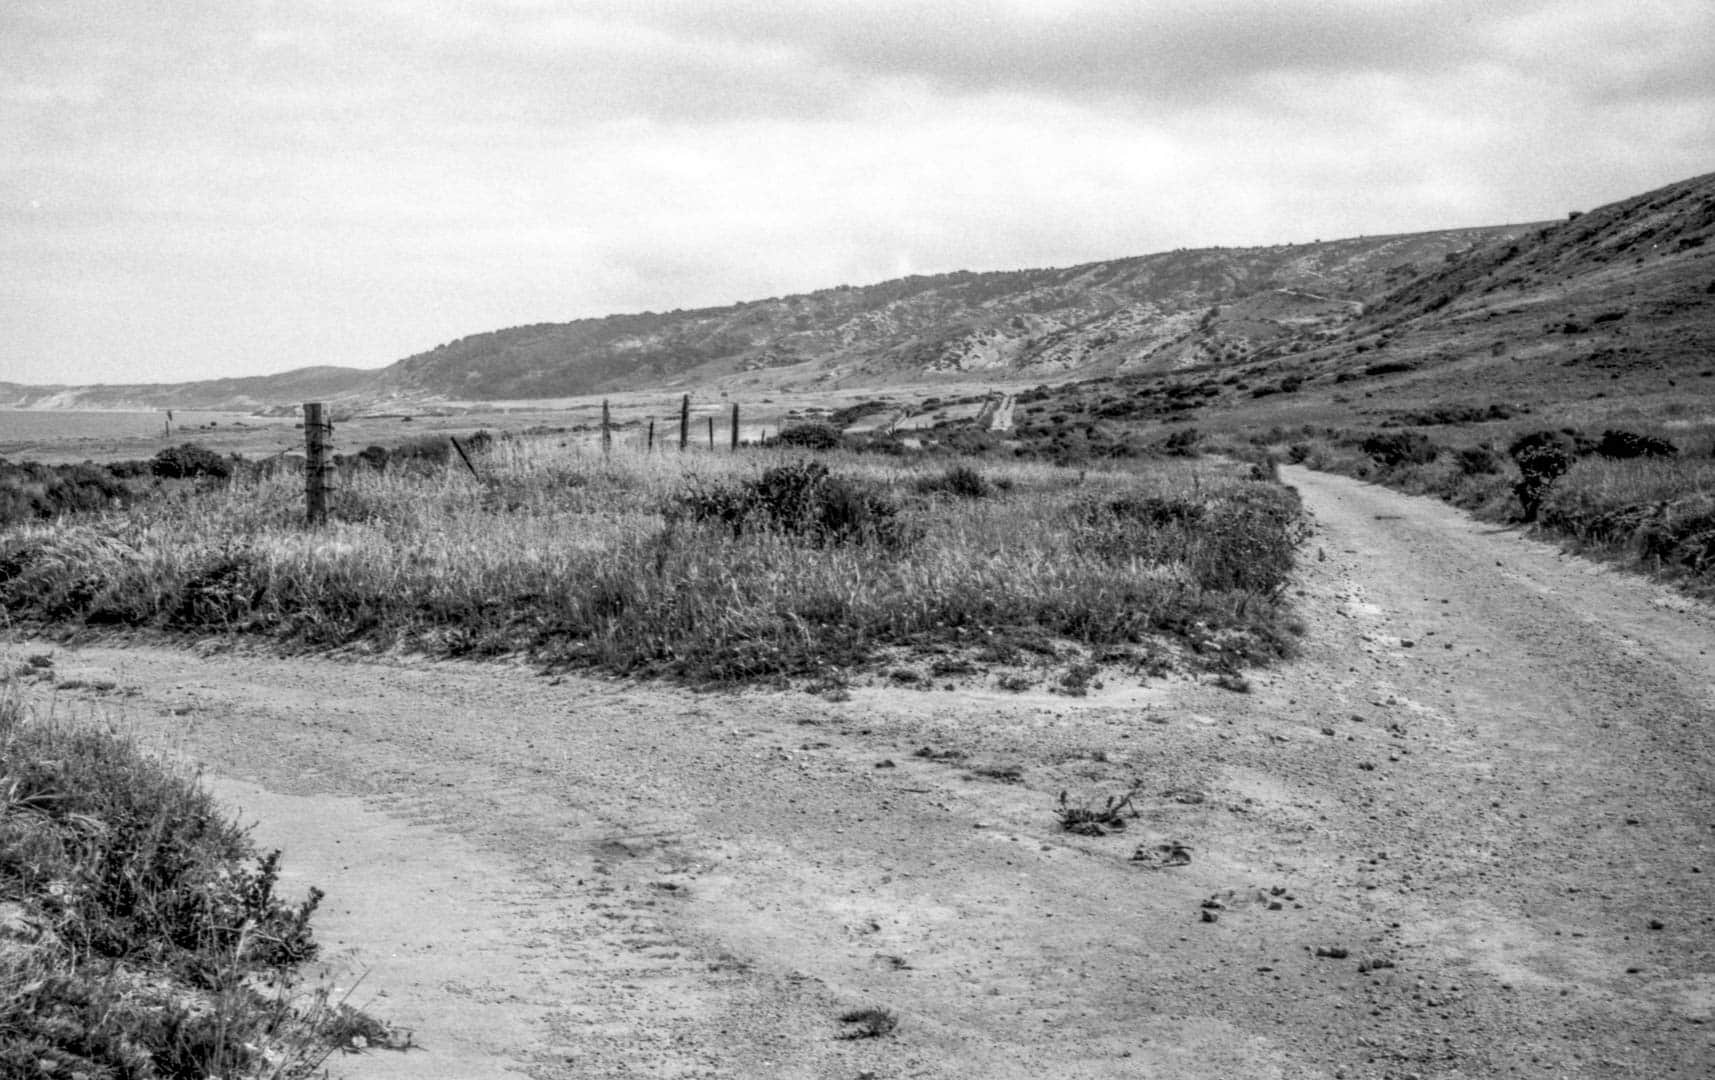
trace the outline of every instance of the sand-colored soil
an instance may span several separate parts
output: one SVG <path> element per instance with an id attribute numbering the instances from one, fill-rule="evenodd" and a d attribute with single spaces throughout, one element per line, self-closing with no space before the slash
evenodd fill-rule
<path id="1" fill-rule="evenodd" d="M 1091 698 L 868 688 L 839 703 L 799 694 L 712 695 L 466 664 L 355 662 L 143 647 L 4 645 L 6 654 L 52 651 L 59 677 L 117 681 L 95 707 L 198 762 L 268 844 L 284 847 L 293 883 L 328 890 L 318 929 L 338 972 L 368 971 L 356 999 L 415 1032 L 421 1050 L 340 1058 L 334 1071 L 350 1077 L 1397 1077 L 1706 1077 L 1715 1067 L 1715 619 L 1663 591 L 1426 502 L 1333 476 L 1289 470 L 1317 518 L 1296 600 L 1308 634 L 1302 659 L 1254 678 L 1252 693 L 1115 676 Z M 1137 778 L 1141 815 L 1123 835 L 1081 838 L 1056 831 L 1055 796 L 1119 793 Z M 852 1040 L 840 1014 L 871 1005 L 898 1016 L 891 1036 Z M 1173 842 L 1190 848 L 1190 864 L 1157 868 L 1130 857 Z M 980 774 L 1018 765 L 1022 784 Z"/>

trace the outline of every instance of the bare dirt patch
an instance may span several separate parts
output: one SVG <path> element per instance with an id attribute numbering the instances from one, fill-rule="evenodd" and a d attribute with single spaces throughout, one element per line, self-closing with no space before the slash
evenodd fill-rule
<path id="1" fill-rule="evenodd" d="M 344 971 L 370 970 L 357 997 L 415 1034 L 423 1049 L 343 1060 L 346 1076 L 799 1076 L 1707 1076 L 1715 998 L 1714 622 L 1656 589 L 1469 520 L 1443 505 L 1296 468 L 1288 472 L 1317 518 L 1298 597 L 1309 643 L 1300 661 L 1253 677 L 1248 695 L 1186 680 L 1108 686 L 1085 697 L 854 687 L 845 701 L 773 693 L 705 694 L 475 665 L 354 663 L 148 648 L 51 648 L 66 700 L 112 681 L 97 707 L 202 763 L 298 878 L 328 890 L 318 932 Z M 1062 831 L 1057 795 L 1099 806 L 1137 786 L 1135 819 L 1101 837 Z M 897 1027 L 851 1038 L 866 1010 L 892 1015 Z M 6 646 L 8 664 L 49 645 Z"/>

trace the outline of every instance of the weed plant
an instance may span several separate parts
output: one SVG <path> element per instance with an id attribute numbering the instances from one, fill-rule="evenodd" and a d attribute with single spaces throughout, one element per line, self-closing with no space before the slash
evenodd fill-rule
<path id="1" fill-rule="evenodd" d="M 254 634 L 309 648 L 357 645 L 447 655 L 521 654 L 551 664 L 719 683 L 860 665 L 888 644 L 982 647 L 1023 634 L 1103 647 L 1169 635 L 1266 659 L 1290 647 L 1279 604 L 1297 536 L 1297 505 L 1289 490 L 1215 463 L 1186 461 L 1084 474 L 1024 461 L 988 469 L 983 497 L 946 498 L 946 480 L 892 459 L 834 455 L 806 463 L 790 452 L 597 456 L 547 439 L 500 440 L 486 457 L 482 482 L 461 470 L 356 472 L 343 479 L 325 529 L 304 528 L 296 478 L 262 478 L 78 523 L 24 524 L 0 533 L 0 602 L 15 623 L 74 631 L 138 627 L 195 634 Z"/>
<path id="2" fill-rule="evenodd" d="M 294 969 L 317 953 L 309 923 L 321 895 L 316 889 L 295 905 L 277 896 L 278 853 L 260 855 L 193 780 L 142 752 L 114 729 L 29 714 L 9 688 L 0 699 L 0 898 L 8 929 L 0 945 L 0 1076 L 183 1077 L 309 1076 L 339 1044 L 354 1021 L 381 1026 L 323 991 L 296 994 Z"/>

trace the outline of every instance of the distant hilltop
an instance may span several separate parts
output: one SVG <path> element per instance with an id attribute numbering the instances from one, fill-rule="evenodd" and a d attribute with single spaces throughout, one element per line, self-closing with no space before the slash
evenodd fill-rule
<path id="1" fill-rule="evenodd" d="M 1468 290 L 1599 289 L 1644 265 L 1693 274 L 1715 219 L 1715 177 L 1703 176 L 1556 222 L 1495 226 L 1267 247 L 1183 250 L 1061 268 L 920 276 L 690 311 L 648 312 L 494 330 L 459 339 L 377 370 L 313 367 L 275 375 L 164 385 L 34 386 L 0 383 L 0 408 L 196 408 L 270 411 L 320 399 L 358 409 L 570 397 L 638 389 L 705 388 L 735 392 L 1028 379 L 1050 382 L 1110 375 L 1145 375 L 1238 364 L 1304 351 L 1382 317 L 1430 322 L 1458 308 Z"/>

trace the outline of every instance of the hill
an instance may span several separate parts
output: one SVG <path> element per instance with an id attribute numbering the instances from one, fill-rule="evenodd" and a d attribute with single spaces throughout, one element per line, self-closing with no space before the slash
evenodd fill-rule
<path id="1" fill-rule="evenodd" d="M 1477 228 L 1266 247 L 1183 250 L 1062 268 L 920 276 L 690 311 L 646 312 L 495 330 L 458 339 L 376 371 L 313 367 L 280 375 L 171 385 L 27 387 L 0 383 L 0 407 L 268 408 L 316 398 L 353 406 L 525 400 L 677 387 L 758 391 L 959 382 L 1128 380 L 1219 368 L 1231 381 L 1296 389 L 1395 375 L 1388 388 L 1439 393 L 1481 381 L 1490 393 L 1523 393 L 1546 378 L 1561 387 L 1632 374 L 1674 379 L 1715 352 L 1710 314 L 1715 226 L 1715 177 L 1703 175 L 1554 223 Z"/>
<path id="2" fill-rule="evenodd" d="M 359 405 L 550 398 L 677 385 L 767 388 L 995 379 L 999 376 L 1051 379 L 1169 370 L 1197 364 L 1240 360 L 1277 341 L 1347 321 L 1372 297 L 1447 256 L 1523 235 L 1531 226 L 1505 226 L 1266 247 L 1184 250 L 1063 268 L 922 276 L 691 311 L 649 312 L 497 330 L 459 339 L 376 371 L 313 367 L 280 375 L 165 385 L 31 387 L 0 383 L 0 407 L 259 408 L 317 397 Z"/>

